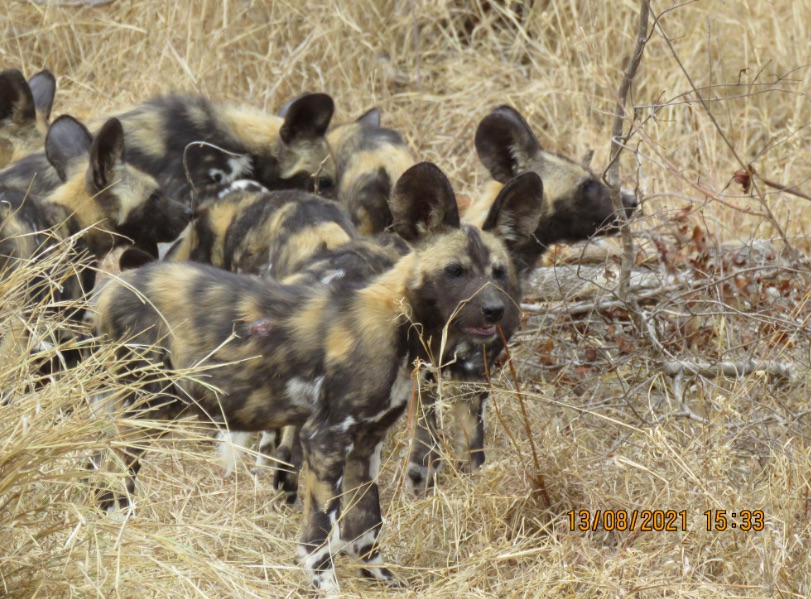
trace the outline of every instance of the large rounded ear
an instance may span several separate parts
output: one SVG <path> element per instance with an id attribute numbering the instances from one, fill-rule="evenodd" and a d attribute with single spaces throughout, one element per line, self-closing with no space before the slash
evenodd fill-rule
<path id="1" fill-rule="evenodd" d="M 124 132 L 120 121 L 116 118 L 110 118 L 104 124 L 93 141 L 90 151 L 90 175 L 97 192 L 101 191 L 115 182 L 115 171 L 125 160 Z"/>
<path id="2" fill-rule="evenodd" d="M 356 119 L 356 123 L 366 126 L 378 128 L 381 126 L 381 111 L 379 107 L 374 107 L 366 112 Z"/>
<path id="3" fill-rule="evenodd" d="M 43 116 L 46 122 L 50 117 L 56 91 L 56 80 L 53 74 L 47 70 L 43 70 L 32 77 L 28 82 L 37 112 Z"/>
<path id="4" fill-rule="evenodd" d="M 277 115 L 283 118 L 287 116 L 291 106 L 296 102 L 302 98 L 311 94 L 311 92 L 303 92 L 297 95 L 283 104 L 278 111 Z"/>
<path id="5" fill-rule="evenodd" d="M 528 168 L 529 161 L 541 151 L 541 146 L 525 119 L 512 107 L 504 105 L 497 108 L 484 118 L 478 126 L 475 136 L 475 145 L 479 158 L 495 180 L 505 183 Z"/>
<path id="6" fill-rule="evenodd" d="M 540 178 L 535 172 L 526 172 L 512 179 L 504 186 L 494 202 L 482 227 L 483 230 L 492 232 L 503 240 L 514 260 L 519 263 L 519 256 L 515 255 L 521 245 L 530 240 L 538 227 L 542 215 L 543 205 L 543 186 Z"/>
<path id="7" fill-rule="evenodd" d="M 36 117 L 34 100 L 27 82 L 21 72 L 16 69 L 10 69 L 0 72 L 0 121 L 7 120 L 17 123 L 33 122 Z"/>
<path id="8" fill-rule="evenodd" d="M 298 139 L 312 139 L 324 136 L 334 112 L 334 102 L 329 95 L 321 93 L 305 94 L 293 100 L 288 107 L 284 108 L 284 122 L 279 132 L 283 143 L 288 144 Z"/>
<path id="9" fill-rule="evenodd" d="M 405 171 L 397 182 L 391 196 L 389 203 L 393 218 L 393 230 L 407 241 L 413 242 L 446 230 L 460 227 L 460 221 L 454 192 L 448 179 L 436 165 L 428 162 L 421 162 Z"/>
<path id="10" fill-rule="evenodd" d="M 66 181 L 74 172 L 75 167 L 88 153 L 93 142 L 92 136 L 85 126 L 71 116 L 63 115 L 56 119 L 49 127 L 45 143 L 45 151 L 47 159 L 54 168 L 62 181 Z"/>

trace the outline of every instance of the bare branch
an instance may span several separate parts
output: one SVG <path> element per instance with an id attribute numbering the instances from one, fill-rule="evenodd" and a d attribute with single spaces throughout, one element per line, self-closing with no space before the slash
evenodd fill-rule
<path id="1" fill-rule="evenodd" d="M 636 38 L 636 43 L 632 57 L 626 68 L 619 89 L 612 130 L 612 145 L 609 165 L 606 171 L 606 181 L 611 190 L 611 197 L 614 209 L 620 219 L 620 227 L 623 244 L 623 256 L 620 274 L 619 297 L 620 301 L 626 301 L 630 282 L 630 275 L 633 264 L 633 241 L 621 197 L 620 188 L 619 156 L 623 148 L 621 141 L 623 130 L 623 122 L 626 115 L 625 106 L 632 82 L 641 61 L 648 35 L 649 0 L 640 0 L 640 11 Z"/>

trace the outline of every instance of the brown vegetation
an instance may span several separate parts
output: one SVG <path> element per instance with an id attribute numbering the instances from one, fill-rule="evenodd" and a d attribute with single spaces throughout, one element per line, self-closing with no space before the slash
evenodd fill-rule
<path id="1" fill-rule="evenodd" d="M 622 159 L 623 184 L 645 198 L 644 217 L 635 226 L 639 262 L 660 278 L 638 296 L 650 330 L 639 331 L 610 292 L 572 296 L 574 283 L 549 303 L 529 296 L 528 321 L 513 351 L 527 412 L 525 423 L 509 369 L 495 373 L 484 470 L 468 476 L 446 468 L 435 494 L 416 499 L 406 496 L 403 475 L 410 435 L 405 425 L 395 428 L 381 475 L 385 520 L 383 547 L 409 588 L 389 591 L 359 579 L 347 558 L 338 561 L 339 579 L 346 596 L 492 597 L 707 596 L 799 597 L 811 594 L 811 446 L 808 419 L 808 284 L 804 263 L 781 251 L 785 242 L 805 253 L 811 150 L 807 141 L 811 6 L 798 2 L 703 2 L 651 2 L 657 22 L 631 89 L 635 128 Z M 27 76 L 48 67 L 60 80 L 53 115 L 69 113 L 84 119 L 98 118 L 159 92 L 192 91 L 273 111 L 301 91 L 328 91 L 336 100 L 338 123 L 380 105 L 385 126 L 400 130 L 419 158 L 433 160 L 449 174 L 456 189 L 474 197 L 487 179 L 472 149 L 475 125 L 493 106 L 509 102 L 525 115 L 544 145 L 572 157 L 595 149 L 594 165 L 606 166 L 616 89 L 635 40 L 637 2 L 536 2 L 514 14 L 497 2 L 449 0 L 280 2 L 121 0 L 92 7 L 15 1 L 0 8 L 0 68 L 20 67 Z M 120 440 L 128 426 L 166 427 L 161 423 L 128 423 L 119 415 L 92 417 L 89 400 L 109 386 L 101 353 L 45 386 L 34 379 L 32 357 L 5 361 L 0 368 L 0 590 L 12 597 L 293 597 L 309 592 L 294 557 L 299 514 L 283 505 L 266 478 L 253 479 L 244 469 L 223 481 L 207 428 L 195 421 L 181 421 L 145 455 L 132 518 L 115 520 L 95 510 L 83 467 L 87 456 Z M 684 510 L 686 532 L 570 530 L 568 510 Z M 33 265 L 0 282 L 0 331 L 23 318 L 46 341 L 52 317 L 44 311 L 23 312 L 22 281 L 38 267 Z M 706 510 L 764 510 L 763 531 L 732 530 L 707 532 Z M 689 366 L 692 362 L 755 363 L 740 379 Z M 577 282 L 585 272 L 561 262 L 558 278 Z M 606 282 L 617 276 L 612 258 L 598 268 Z M 537 472 L 526 430 L 532 431 L 541 472 Z M 541 473 L 551 506 L 536 486 Z M 773 364 L 785 365 L 784 376 L 774 376 Z"/>

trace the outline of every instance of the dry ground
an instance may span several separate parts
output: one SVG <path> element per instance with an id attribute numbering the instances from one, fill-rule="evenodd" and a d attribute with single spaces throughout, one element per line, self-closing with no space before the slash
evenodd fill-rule
<path id="1" fill-rule="evenodd" d="M 622 161 L 624 183 L 645 198 L 644 216 L 634 228 L 667 288 L 642 302 L 662 353 L 657 355 L 616 305 L 593 310 L 564 302 L 538 303 L 514 351 L 526 412 L 523 417 L 508 369 L 497 374 L 489 419 L 487 465 L 472 476 L 445 470 L 438 492 L 415 500 L 405 495 L 402 474 L 410 433 L 397 426 L 381 476 L 386 523 L 383 544 L 408 590 L 389 590 L 361 581 L 347 559 L 338 564 L 346 596 L 463 597 L 804 597 L 811 592 L 809 501 L 811 466 L 807 398 L 809 356 L 807 282 L 801 263 L 719 251 L 719 241 L 741 245 L 765 238 L 806 251 L 807 199 L 776 190 L 757 178 L 747 194 L 731 177 L 749 162 L 765 178 L 810 194 L 811 146 L 807 141 L 811 6 L 801 2 L 718 0 L 678 3 L 652 1 L 662 29 L 653 33 L 633 88 L 635 134 Z M 51 68 L 60 80 L 55 111 L 90 119 L 169 90 L 192 91 L 273 110 L 303 90 L 326 90 L 336 98 L 338 122 L 380 105 L 385 124 L 400 130 L 420 157 L 438 162 L 461 192 L 475 194 L 486 178 L 473 152 L 473 130 L 489 109 L 505 102 L 524 112 L 543 144 L 571 157 L 596 149 L 594 165 L 606 165 L 614 94 L 636 30 L 636 1 L 537 0 L 524 13 L 508 13 L 482 0 L 347 1 L 119 0 L 92 8 L 13 0 L 0 5 L 0 67 Z M 31 390 L 30 359 L 0 364 L 0 501 L 0 589 L 12 597 L 284 597 L 308 593 L 293 557 L 299 513 L 281 505 L 265 477 L 255 480 L 244 470 L 224 481 L 214 459 L 209 432 L 188 421 L 148 453 L 140 478 L 135 515 L 123 522 L 96 512 L 84 483 L 83 458 L 118 441 L 113 429 L 121 420 L 91 418 L 88 400 L 108 382 L 92 360 L 48 385 Z M 569 510 L 683 510 L 687 530 L 663 531 L 570 530 Z M 757 372 L 738 379 L 665 375 L 662 361 L 754 359 Z M 706 510 L 763 510 L 763 530 L 744 530 L 707 531 Z M 15 316 L 15 280 L 0 286 L 3 330 Z M 764 359 L 793 368 L 788 381 L 766 375 Z M 541 474 L 549 500 L 537 489 Z"/>

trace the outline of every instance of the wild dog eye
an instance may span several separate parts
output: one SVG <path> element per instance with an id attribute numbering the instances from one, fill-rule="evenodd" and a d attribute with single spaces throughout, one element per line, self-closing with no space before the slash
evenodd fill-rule
<path id="1" fill-rule="evenodd" d="M 161 203 L 161 198 L 162 200 L 160 193 L 156 191 L 151 194 L 148 200 L 152 205 L 157 205 Z"/>
<path id="2" fill-rule="evenodd" d="M 453 278 L 457 278 L 463 276 L 465 272 L 464 268 L 461 264 L 457 263 L 453 263 L 446 266 L 444 270 L 445 270 L 446 275 Z"/>
<path id="3" fill-rule="evenodd" d="M 503 265 L 500 264 L 493 266 L 492 272 L 495 279 L 504 280 L 507 276 L 507 268 Z"/>
<path id="4" fill-rule="evenodd" d="M 331 177 L 325 176 L 321 176 L 318 180 L 318 184 L 320 189 L 322 190 L 330 188 L 334 185 Z"/>

